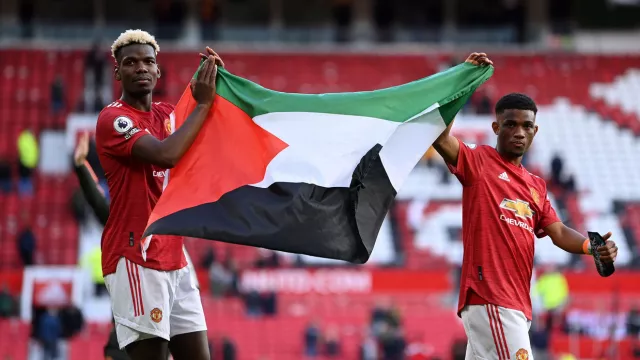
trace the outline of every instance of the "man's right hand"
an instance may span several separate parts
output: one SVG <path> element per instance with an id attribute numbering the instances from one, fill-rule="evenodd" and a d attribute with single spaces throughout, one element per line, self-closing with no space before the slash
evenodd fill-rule
<path id="1" fill-rule="evenodd" d="M 482 66 L 493 65 L 493 62 L 488 58 L 486 53 L 475 53 L 470 54 L 469 57 L 468 57 L 465 62 L 470 63 L 477 66 Z"/>
<path id="2" fill-rule="evenodd" d="M 217 62 L 219 58 L 215 58 L 213 55 L 209 55 L 207 59 L 198 73 L 196 79 L 191 81 L 191 87 L 192 95 L 198 105 L 211 106 L 216 93 L 216 86 L 215 84 L 217 72 Z"/>
<path id="3" fill-rule="evenodd" d="M 89 136 L 88 132 L 84 132 L 79 139 L 76 147 L 74 153 L 74 162 L 76 166 L 82 166 L 88 154 L 89 150 Z"/>

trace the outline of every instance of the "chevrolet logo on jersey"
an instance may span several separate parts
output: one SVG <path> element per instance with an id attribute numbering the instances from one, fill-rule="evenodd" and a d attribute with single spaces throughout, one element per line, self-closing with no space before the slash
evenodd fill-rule
<path id="1" fill-rule="evenodd" d="M 518 199 L 514 201 L 514 200 L 504 198 L 500 205 L 501 208 L 514 212 L 517 217 L 524 218 L 533 218 L 534 211 L 530 208 L 529 203 Z"/>

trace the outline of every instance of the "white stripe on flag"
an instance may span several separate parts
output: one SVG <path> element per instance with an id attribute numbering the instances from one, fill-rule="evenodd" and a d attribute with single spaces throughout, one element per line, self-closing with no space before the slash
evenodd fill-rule
<path id="1" fill-rule="evenodd" d="M 442 118 L 438 109 L 438 104 L 435 104 L 408 122 L 401 124 L 386 143 L 380 153 L 381 159 L 390 181 L 396 191 L 399 191 L 404 182 L 415 166 L 433 143 L 444 130 L 446 126 Z"/>
<path id="2" fill-rule="evenodd" d="M 257 187 L 265 188 L 276 182 L 307 183 L 327 187 L 349 187 L 353 172 L 364 155 L 376 144 L 384 144 L 400 123 L 368 117 L 335 114 L 294 112 L 281 112 L 261 115 L 254 118 L 254 122 L 289 145 L 274 158 L 268 166 L 263 181 L 251 185 Z"/>

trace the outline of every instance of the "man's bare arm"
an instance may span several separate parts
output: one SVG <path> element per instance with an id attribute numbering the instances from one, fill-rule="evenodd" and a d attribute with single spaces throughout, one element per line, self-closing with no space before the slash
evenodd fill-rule
<path id="1" fill-rule="evenodd" d="M 182 125 L 172 134 L 165 139 L 161 141 L 150 135 L 146 135 L 139 138 L 132 147 L 132 153 L 135 158 L 164 168 L 173 168 L 192 144 L 206 119 L 213 102 L 215 95 L 215 82 L 217 71 L 217 64 L 222 62 L 211 54 L 204 63 L 203 68 L 199 71 L 196 79 L 192 81 L 191 88 L 193 96 L 197 104 L 195 108 Z"/>
<path id="2" fill-rule="evenodd" d="M 552 240 L 555 245 L 567 252 L 575 254 L 586 254 L 591 251 L 589 241 L 586 237 L 575 230 L 565 225 L 561 222 L 556 222 L 549 225 L 544 229 L 546 233 Z M 607 263 L 611 263 L 616 260 L 618 248 L 613 240 L 610 240 L 611 232 L 609 232 L 602 237 L 606 240 L 606 245 L 598 249 L 601 260 Z"/>
<path id="3" fill-rule="evenodd" d="M 442 156 L 446 163 L 455 166 L 457 165 L 458 155 L 460 147 L 458 139 L 450 134 L 453 124 L 453 120 L 436 140 L 433 145 L 434 149 Z M 493 65 L 492 61 L 488 59 L 486 53 L 473 53 L 464 61 L 477 66 L 482 66 Z"/>
<path id="4" fill-rule="evenodd" d="M 444 131 L 436 140 L 433 144 L 434 149 L 440 154 L 447 164 L 454 166 L 456 166 L 458 157 L 459 149 L 460 146 L 458 140 L 453 136 L 449 134 L 453 125 L 453 120 L 447 127 Z"/>

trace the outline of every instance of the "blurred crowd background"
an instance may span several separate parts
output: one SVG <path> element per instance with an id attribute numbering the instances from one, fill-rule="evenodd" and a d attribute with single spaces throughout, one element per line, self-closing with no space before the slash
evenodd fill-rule
<path id="1" fill-rule="evenodd" d="M 401 84 L 433 74 L 461 62 L 473 51 L 487 52 L 495 65 L 495 75 L 481 87 L 456 119 L 454 133 L 469 143 L 495 144 L 490 127 L 495 100 L 513 90 L 529 94 L 541 107 L 537 119 L 540 129 L 524 165 L 547 181 L 553 203 L 563 220 L 580 231 L 612 232 L 620 250 L 614 277 L 600 279 L 590 257 L 565 254 L 546 238 L 537 240 L 532 294 L 534 310 L 531 338 L 535 359 L 640 359 L 640 127 L 640 0 L 67 0 L 0 0 L 0 358 L 4 360 L 41 359 L 104 359 L 103 348 L 111 327 L 110 307 L 100 268 L 100 225 L 84 199 L 73 171 L 72 154 L 80 133 L 94 130 L 98 112 L 121 94 L 112 74 L 111 42 L 125 29 L 145 29 L 156 36 L 162 49 L 157 60 L 163 72 L 153 100 L 176 102 L 198 65 L 198 53 L 208 44 L 222 56 L 229 71 L 277 91 L 312 93 L 370 90 Z M 464 359 L 466 340 L 460 319 L 455 314 L 461 258 L 461 187 L 432 148 L 412 173 L 384 223 L 371 260 L 363 266 L 189 238 L 186 244 L 197 269 L 208 325 L 213 359 L 245 360 L 343 359 L 347 360 Z M 108 190 L 92 141 L 88 159 L 104 189 Z"/>

